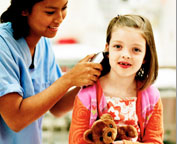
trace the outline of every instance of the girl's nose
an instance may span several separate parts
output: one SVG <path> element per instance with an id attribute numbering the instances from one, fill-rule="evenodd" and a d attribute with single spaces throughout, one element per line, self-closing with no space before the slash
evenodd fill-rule
<path id="1" fill-rule="evenodd" d="M 130 57 L 125 55 L 123 55 L 123 58 L 126 59 L 130 59 Z"/>
<path id="2" fill-rule="evenodd" d="M 131 55 L 130 57 L 130 52 L 126 49 L 124 49 L 122 53 L 122 58 L 126 59 L 130 59 Z"/>

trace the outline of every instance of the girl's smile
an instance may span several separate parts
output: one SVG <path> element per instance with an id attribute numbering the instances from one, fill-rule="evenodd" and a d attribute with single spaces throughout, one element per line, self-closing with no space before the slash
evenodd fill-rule
<path id="1" fill-rule="evenodd" d="M 131 67 L 131 64 L 127 62 L 123 61 L 119 61 L 121 62 L 118 62 L 118 65 L 121 67 L 126 69 Z"/>

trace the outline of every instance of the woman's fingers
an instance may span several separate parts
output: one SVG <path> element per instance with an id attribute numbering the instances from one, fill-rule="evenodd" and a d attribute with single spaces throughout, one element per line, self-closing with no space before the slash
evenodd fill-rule
<path id="1" fill-rule="evenodd" d="M 93 85 L 93 83 L 97 81 L 101 73 L 102 68 L 101 64 L 92 63 L 88 62 L 80 62 L 67 73 L 68 77 L 70 77 L 72 81 L 72 85 L 77 86 L 84 86 Z"/>

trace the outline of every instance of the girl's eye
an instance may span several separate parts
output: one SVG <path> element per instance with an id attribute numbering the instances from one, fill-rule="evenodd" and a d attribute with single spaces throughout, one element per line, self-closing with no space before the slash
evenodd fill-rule
<path id="1" fill-rule="evenodd" d="M 54 11 L 50 11 L 46 12 L 46 14 L 51 15 L 55 13 Z"/>
<path id="2" fill-rule="evenodd" d="M 138 48 L 134 48 L 133 51 L 136 52 L 140 52 L 142 51 Z"/>
<path id="3" fill-rule="evenodd" d="M 115 45 L 114 47 L 119 49 L 120 47 L 121 49 L 121 45 Z"/>

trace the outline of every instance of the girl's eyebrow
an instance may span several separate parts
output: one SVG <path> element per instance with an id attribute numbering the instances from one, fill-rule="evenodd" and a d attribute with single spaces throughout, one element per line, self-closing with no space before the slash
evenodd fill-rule
<path id="1" fill-rule="evenodd" d="M 113 40 L 114 43 L 124 43 L 121 41 L 117 40 Z"/>
<path id="2" fill-rule="evenodd" d="M 145 44 L 137 43 L 132 44 L 135 46 L 139 46 L 143 47 L 144 45 Z"/>
<path id="3" fill-rule="evenodd" d="M 143 47 L 144 45 L 140 43 L 133 43 L 132 46 L 136 46 Z M 118 43 L 122 44 L 125 43 L 119 40 L 113 40 L 113 43 Z"/>
<path id="4" fill-rule="evenodd" d="M 44 8 L 51 9 L 58 9 L 58 7 L 51 6 L 47 6 Z M 64 7 L 68 4 L 68 0 L 64 5 L 63 7 Z"/>

